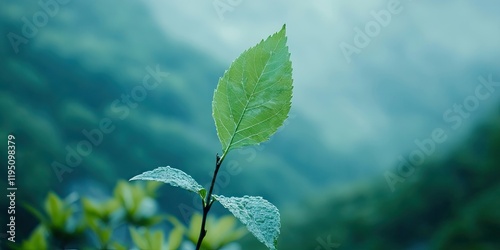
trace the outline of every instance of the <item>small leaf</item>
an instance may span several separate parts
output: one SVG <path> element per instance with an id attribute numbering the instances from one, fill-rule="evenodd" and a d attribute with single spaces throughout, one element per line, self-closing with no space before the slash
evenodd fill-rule
<path id="1" fill-rule="evenodd" d="M 234 230 L 235 225 L 237 222 L 232 215 L 228 215 L 217 219 L 216 224 L 211 226 L 213 227 L 211 229 L 219 235 L 219 238 L 221 238 L 220 236 L 225 236 L 223 235 Z"/>
<path id="2" fill-rule="evenodd" d="M 99 238 L 101 243 L 108 243 L 110 240 L 112 235 L 113 229 L 111 228 L 101 228 L 103 229 L 99 230 L 98 235 Z"/>
<path id="3" fill-rule="evenodd" d="M 55 193 L 51 192 L 50 191 L 45 201 L 45 209 L 53 225 L 57 228 L 62 230 L 64 227 L 65 222 L 66 218 L 71 211 L 69 211 L 65 210 L 65 206 L 62 200 Z"/>
<path id="4" fill-rule="evenodd" d="M 214 198 L 218 201 L 246 226 L 249 231 L 260 241 L 266 245 L 270 249 L 276 249 L 277 240 L 280 232 L 280 215 L 278 209 L 271 203 L 261 197 L 246 196 L 242 197 L 225 197 L 221 195 L 214 195 Z"/>
<path id="5" fill-rule="evenodd" d="M 237 224 L 237 219 L 232 215 L 226 215 L 215 220 L 206 227 L 208 231 L 205 240 L 212 243 L 210 245 L 217 249 L 220 249 L 226 245 L 239 239 L 243 237 L 249 231 L 244 227 L 240 227 Z"/>
<path id="6" fill-rule="evenodd" d="M 43 226 L 39 226 L 31 233 L 30 237 L 22 242 L 21 246 L 10 245 L 11 242 L 8 242 L 9 246 L 13 249 L 21 250 L 30 249 L 44 250 L 48 249 L 47 234 L 46 230 Z"/>
<path id="7" fill-rule="evenodd" d="M 179 249 L 179 248 L 182 243 L 184 231 L 183 227 L 175 227 L 175 228 L 171 230 L 168 240 L 168 250 L 174 250 Z"/>
<path id="8" fill-rule="evenodd" d="M 124 246 L 117 242 L 113 242 L 112 244 L 115 250 L 128 250 L 127 247 Z"/>
<path id="9" fill-rule="evenodd" d="M 81 200 L 84 211 L 85 214 L 89 216 L 96 217 L 102 219 L 104 216 L 105 211 L 99 207 L 99 206 L 89 199 L 84 197 L 82 200 Z"/>
<path id="10" fill-rule="evenodd" d="M 159 187 L 164 184 L 157 182 L 147 182 L 146 185 L 145 190 L 147 195 L 151 197 L 156 197 L 156 192 Z"/>
<path id="11" fill-rule="evenodd" d="M 203 189 L 198 192 L 198 193 L 200 196 L 202 200 L 204 200 L 207 194 L 206 189 Z"/>
<path id="12" fill-rule="evenodd" d="M 137 247 L 142 250 L 142 249 L 146 249 L 148 248 L 148 244 L 147 239 L 138 232 L 138 230 L 132 227 L 129 227 L 129 229 L 132 240 Z"/>
<path id="13" fill-rule="evenodd" d="M 189 191 L 197 193 L 204 189 L 204 188 L 195 181 L 191 176 L 180 170 L 169 166 L 165 167 L 160 167 L 155 169 L 151 171 L 148 171 L 133 177 L 129 181 L 136 180 L 147 180 L 158 181 L 166 183 L 176 187 L 180 187 Z"/>
<path id="14" fill-rule="evenodd" d="M 164 235 L 162 231 L 155 231 L 149 233 L 149 241 L 150 249 L 163 249 L 164 241 Z"/>
<path id="15" fill-rule="evenodd" d="M 191 218 L 189 225 L 189 228 L 187 233 L 187 237 L 194 243 L 196 243 L 198 239 L 199 235 L 200 228 L 202 223 L 202 215 L 199 213 L 194 213 Z M 203 242 L 206 243 L 206 241 Z"/>
<path id="16" fill-rule="evenodd" d="M 218 136 L 222 145 L 223 157 L 232 149 L 240 148 L 245 146 L 258 144 L 269 139 L 283 123 L 287 117 L 291 106 L 292 88 L 292 67 L 286 42 L 285 25 L 281 30 L 255 46 L 242 53 L 231 65 L 220 80 L 214 94 L 212 105 L 213 113 Z"/>

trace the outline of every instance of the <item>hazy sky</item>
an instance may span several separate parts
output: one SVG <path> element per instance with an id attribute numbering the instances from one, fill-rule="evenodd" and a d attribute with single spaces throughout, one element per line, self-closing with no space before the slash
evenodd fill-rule
<path id="1" fill-rule="evenodd" d="M 373 157 L 374 165 L 387 166 L 395 163 L 398 154 L 415 149 L 414 140 L 428 137 L 435 128 L 443 128 L 452 140 L 457 140 L 471 124 L 481 120 L 480 116 L 488 113 L 500 97 L 500 90 L 479 103 L 469 118 L 465 119 L 459 129 L 454 130 L 450 128 L 451 123 L 443 120 L 444 113 L 456 103 L 463 103 L 466 97 L 474 95 L 479 76 L 492 74 L 493 78 L 500 80 L 499 60 L 500 28 L 499 1 L 410 1 L 312 1 L 244 1 L 239 0 L 199 1 L 194 5 L 192 1 L 172 1 L 146 0 L 149 6 L 167 33 L 179 40 L 193 45 L 228 66 L 241 52 L 279 29 L 286 22 L 288 39 L 294 71 L 294 110 L 312 120 L 320 127 L 321 136 L 335 151 L 350 154 L 360 150 Z M 358 29 L 369 39 L 362 42 Z M 346 56 L 347 46 L 352 53 Z"/>

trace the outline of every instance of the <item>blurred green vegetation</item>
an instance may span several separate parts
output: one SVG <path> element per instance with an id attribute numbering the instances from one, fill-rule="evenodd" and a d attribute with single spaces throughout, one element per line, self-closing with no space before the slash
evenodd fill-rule
<path id="1" fill-rule="evenodd" d="M 79 249 L 108 249 L 124 250 L 128 249 L 151 250 L 175 250 L 180 248 L 184 241 L 193 246 L 197 243 L 201 221 L 201 214 L 196 213 L 192 215 L 189 225 L 185 225 L 174 217 L 158 213 L 155 199 L 157 190 L 162 183 L 150 181 L 143 185 L 143 181 L 132 184 L 125 181 L 119 181 L 114 190 L 114 196 L 102 201 L 95 201 L 90 197 L 80 197 L 75 193 L 63 200 L 52 191 L 48 194 L 43 205 L 43 209 L 37 209 L 30 205 L 25 205 L 30 212 L 39 220 L 40 224 L 32 232 L 30 237 L 18 245 L 10 244 L 12 248 L 20 250 L 41 250 L 74 248 Z M 207 222 L 207 235 L 202 245 L 202 249 L 209 250 L 219 249 L 242 238 L 247 232 L 246 228 L 238 225 L 236 219 L 231 214 L 218 218 L 210 216 Z M 165 221 L 170 225 L 167 242 L 165 240 L 165 233 L 163 228 L 158 228 Z M 128 228 L 129 233 L 120 233 L 118 228 Z"/>
<path id="2" fill-rule="evenodd" d="M 282 249 L 335 249 L 326 247 L 320 243 L 337 243 L 341 245 L 339 249 L 499 249 L 500 245 L 500 164 L 500 109 L 486 121 L 477 127 L 466 140 L 457 146 L 443 158 L 431 158 L 416 169 L 415 174 L 407 178 L 405 182 L 397 184 L 394 194 L 384 179 L 358 184 L 351 184 L 341 188 L 336 187 L 310 199 L 298 209 L 285 210 L 282 237 L 278 246 Z M 248 242 L 252 249 L 259 249 L 258 244 Z"/>

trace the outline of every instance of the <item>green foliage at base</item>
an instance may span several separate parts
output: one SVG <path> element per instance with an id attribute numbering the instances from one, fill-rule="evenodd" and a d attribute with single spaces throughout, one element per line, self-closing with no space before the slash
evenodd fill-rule
<path id="1" fill-rule="evenodd" d="M 52 192 L 47 195 L 42 209 L 36 209 L 29 205 L 24 205 L 40 222 L 28 239 L 11 247 L 17 250 L 25 250 L 30 249 L 45 250 L 71 248 L 84 249 L 107 249 L 124 250 L 132 248 L 142 250 L 156 249 L 161 250 L 172 250 L 179 249 L 182 243 L 196 244 L 196 240 L 193 240 L 193 232 L 199 232 L 201 214 L 194 213 L 189 224 L 185 225 L 172 216 L 158 213 L 155 198 L 157 189 L 162 183 L 152 182 L 131 184 L 125 181 L 119 181 L 114 189 L 113 196 L 106 200 L 96 201 L 88 197 L 79 197 L 71 195 L 64 199 Z M 207 236 L 203 249 L 208 250 L 218 249 L 243 237 L 248 232 L 245 228 L 236 225 L 236 219 L 231 216 L 225 216 L 221 218 L 210 217 L 210 228 L 217 231 Z M 128 227 L 129 237 L 117 239 L 116 230 Z M 163 223 L 167 223 L 171 228 L 167 236 L 161 229 L 153 229 Z"/>

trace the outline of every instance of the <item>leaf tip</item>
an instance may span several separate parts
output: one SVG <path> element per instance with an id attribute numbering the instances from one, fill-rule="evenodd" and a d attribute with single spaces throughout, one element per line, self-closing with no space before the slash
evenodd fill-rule
<path id="1" fill-rule="evenodd" d="M 137 175 L 129 179 L 128 181 L 141 180 L 143 179 L 141 178 L 143 175 L 144 174 L 140 174 L 138 175 Z"/>

